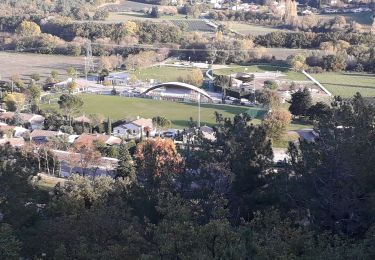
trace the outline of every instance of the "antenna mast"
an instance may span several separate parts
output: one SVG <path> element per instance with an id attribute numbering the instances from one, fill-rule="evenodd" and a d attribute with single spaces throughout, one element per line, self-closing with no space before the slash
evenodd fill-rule
<path id="1" fill-rule="evenodd" d="M 93 72 L 95 68 L 92 53 L 92 49 L 91 42 L 92 41 L 88 40 L 86 42 L 86 48 L 85 65 L 85 71 L 86 79 L 89 72 Z"/>

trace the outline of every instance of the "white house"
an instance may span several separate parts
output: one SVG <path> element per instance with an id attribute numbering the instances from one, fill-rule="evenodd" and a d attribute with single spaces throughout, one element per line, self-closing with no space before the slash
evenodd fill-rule
<path id="1" fill-rule="evenodd" d="M 152 119 L 139 118 L 135 120 L 121 125 L 113 128 L 113 135 L 118 136 L 128 136 L 136 138 L 140 138 L 142 136 L 155 136 L 156 132 L 155 128 L 154 130 Z"/>
<path id="2" fill-rule="evenodd" d="M 7 124 L 1 124 L 0 127 L 0 138 L 20 138 L 24 136 L 25 134 L 30 132 L 29 130 L 23 127 L 6 125 Z"/>
<path id="3" fill-rule="evenodd" d="M 120 72 L 118 73 L 112 73 L 107 76 L 104 80 L 112 83 L 112 85 L 125 85 L 129 82 L 130 78 L 130 75 L 126 73 Z"/>

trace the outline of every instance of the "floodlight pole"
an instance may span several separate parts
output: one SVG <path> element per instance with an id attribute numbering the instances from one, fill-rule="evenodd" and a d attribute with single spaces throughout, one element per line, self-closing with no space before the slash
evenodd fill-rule
<path id="1" fill-rule="evenodd" d="M 201 96 L 199 92 L 198 94 L 198 128 L 200 128 L 201 124 L 201 111 L 200 100 Z"/>

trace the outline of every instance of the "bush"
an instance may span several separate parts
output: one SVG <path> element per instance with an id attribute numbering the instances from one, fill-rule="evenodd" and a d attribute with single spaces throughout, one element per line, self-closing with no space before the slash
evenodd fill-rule
<path id="1" fill-rule="evenodd" d="M 310 67 L 306 70 L 308 73 L 312 73 L 316 74 L 325 72 L 324 71 L 323 68 L 322 68 L 318 66 L 313 66 L 315 67 Z"/>

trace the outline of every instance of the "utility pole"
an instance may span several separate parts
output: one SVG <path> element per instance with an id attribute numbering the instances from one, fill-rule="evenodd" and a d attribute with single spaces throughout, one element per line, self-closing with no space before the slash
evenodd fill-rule
<path id="1" fill-rule="evenodd" d="M 254 105 L 256 102 L 256 91 L 255 86 L 256 84 L 255 75 L 254 73 L 253 84 L 254 98 Z"/>
<path id="2" fill-rule="evenodd" d="M 198 93 L 198 128 L 200 128 L 201 124 L 201 105 L 200 103 L 201 99 L 201 95 L 202 94 Z"/>

